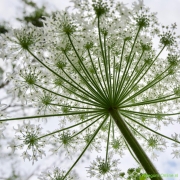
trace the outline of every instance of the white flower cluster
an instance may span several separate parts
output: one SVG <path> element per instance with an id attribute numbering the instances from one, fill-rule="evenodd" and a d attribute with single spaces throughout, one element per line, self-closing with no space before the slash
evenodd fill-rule
<path id="1" fill-rule="evenodd" d="M 118 180 L 120 178 L 119 171 L 120 171 L 117 167 L 119 163 L 118 161 L 120 160 L 113 160 L 111 159 L 112 157 L 106 160 L 101 158 L 102 157 L 97 157 L 95 162 L 94 160 L 89 168 L 88 166 L 88 168 L 87 172 L 89 173 L 90 177 L 91 179 L 91 177 L 95 177 L 100 180 L 108 179 L 109 180 Z"/>
<path id="2" fill-rule="evenodd" d="M 77 145 L 81 142 L 79 142 L 77 137 L 72 137 L 76 134 L 75 133 L 74 131 L 72 135 L 71 132 L 64 132 L 64 131 L 61 133 L 57 133 L 51 136 L 52 140 L 54 143 L 55 145 L 49 150 L 56 154 L 61 150 L 59 149 L 63 150 L 62 149 L 66 152 L 66 156 L 68 157 L 72 157 L 73 154 L 78 151 L 79 147 L 79 145 Z"/>
<path id="3" fill-rule="evenodd" d="M 25 149 L 23 153 L 22 152 L 22 156 L 24 160 L 27 159 L 33 163 L 39 159 L 37 158 L 41 158 L 46 155 L 44 150 L 43 149 L 45 145 L 47 142 L 45 139 L 41 140 L 42 139 L 38 139 L 38 137 L 42 136 L 41 130 L 43 129 L 38 125 L 31 124 L 30 121 L 26 123 L 27 122 L 23 121 L 23 125 L 18 124 L 17 130 L 15 127 L 14 129 L 16 133 L 15 138 L 9 145 L 9 146 L 12 150 L 12 152 L 13 152 L 18 149 Z M 30 151 L 31 153 L 28 152 Z"/>
<path id="4" fill-rule="evenodd" d="M 60 169 L 56 167 L 52 172 L 48 170 L 49 171 L 42 172 L 42 174 L 37 178 L 40 180 L 64 180 L 65 176 L 65 171 Z M 77 178 L 78 178 L 76 174 L 73 174 L 73 176 L 69 175 L 66 177 L 66 180 L 77 180 Z"/>
<path id="5" fill-rule="evenodd" d="M 53 145 L 51 151 L 56 154 L 64 148 L 69 155 L 82 150 L 82 152 L 65 176 L 67 177 L 72 169 L 87 150 L 100 152 L 105 142 L 106 158 L 98 157 L 89 168 L 90 177 L 94 176 L 100 179 L 119 179 L 118 160 L 111 160 L 110 154 L 119 154 L 121 158 L 127 148 L 132 155 L 131 134 L 143 144 L 147 151 L 152 153 L 153 158 L 157 157 L 155 151 L 164 151 L 166 147 L 166 139 L 173 141 L 175 150 L 173 151 L 174 157 L 180 157 L 178 149 L 180 143 L 177 137 L 170 138 L 158 132 L 161 126 L 172 123 L 174 115 L 179 116 L 180 90 L 179 67 L 180 55 L 178 37 L 174 31 L 176 25 L 161 28 L 154 13 L 150 13 L 149 9 L 145 7 L 142 0 L 134 3 L 131 9 L 123 3 L 116 3 L 112 0 L 108 1 L 102 0 L 71 0 L 75 8 L 72 14 L 67 10 L 57 13 L 51 17 L 47 17 L 42 28 L 24 28 L 20 30 L 15 30 L 11 33 L 4 36 L 1 45 L 5 50 L 0 53 L 2 58 L 17 62 L 18 66 L 14 74 L 8 74 L 7 79 L 13 81 L 14 87 L 9 91 L 21 97 L 22 102 L 30 101 L 38 110 L 36 115 L 27 119 L 35 118 L 62 117 L 60 120 L 61 124 L 59 129 L 42 136 L 40 126 L 25 122 L 15 130 L 18 135 L 10 146 L 13 150 L 26 147 L 22 157 L 34 161 L 46 154 L 43 149 L 46 143 Z M 55 168 L 54 175 L 46 174 L 49 179 L 55 179 L 57 175 L 62 179 L 64 171 Z M 159 48 L 153 45 L 153 37 L 159 38 Z M 3 118 L 0 122 L 22 119 L 22 118 Z M 46 142 L 43 138 L 51 137 L 50 141 Z M 164 51 L 167 57 L 161 58 Z M 136 155 L 141 153 L 133 150 Z M 27 153 L 31 150 L 32 154 Z"/>

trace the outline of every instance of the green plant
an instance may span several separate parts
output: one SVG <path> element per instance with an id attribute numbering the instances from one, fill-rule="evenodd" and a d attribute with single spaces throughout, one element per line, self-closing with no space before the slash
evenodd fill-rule
<path id="1" fill-rule="evenodd" d="M 53 171 L 54 175 L 49 172 L 43 173 L 40 179 L 46 178 L 53 179 L 74 179 L 70 174 L 73 168 L 88 149 L 101 151 L 100 143 L 106 143 L 105 158 L 97 157 L 87 171 L 90 177 L 95 177 L 99 179 L 118 179 L 122 177 L 118 167 L 119 160 L 112 158 L 115 153 L 123 155 L 123 150 L 128 149 L 135 160 L 144 167 L 147 174 L 158 174 L 158 172 L 146 154 L 136 138 L 141 139 L 144 145 L 152 154 L 152 158 L 156 158 L 155 150 L 162 151 L 166 146 L 166 139 L 171 140 L 175 149 L 172 154 L 179 159 L 180 153 L 177 149 L 180 142 L 178 133 L 171 137 L 159 133 L 156 129 L 163 125 L 167 125 L 173 121 L 172 117 L 180 114 L 178 107 L 180 91 L 178 76 L 179 60 L 178 37 L 174 32 L 176 25 L 160 29 L 155 13 L 150 13 L 141 0 L 134 4 L 132 9 L 127 8 L 122 2 L 116 4 L 112 1 L 93 0 L 79 1 L 72 0 L 76 13 L 65 11 L 59 12 L 55 16 L 45 19 L 43 28 L 32 27 L 14 31 L 10 34 L 4 35 L 2 45 L 7 53 L 7 59 L 18 60 L 17 74 L 8 74 L 7 79 L 13 81 L 15 86 L 11 91 L 15 96 L 20 95 L 23 103 L 30 102 L 38 109 L 35 116 L 8 118 L 1 119 L 2 124 L 7 121 L 32 119 L 30 123 L 25 122 L 14 129 L 18 135 L 10 145 L 13 150 L 20 148 L 26 149 L 23 153 L 23 158 L 35 161 L 45 155 L 44 146 L 55 141 L 56 145 L 52 145 L 51 151 L 57 153 L 61 147 L 66 150 L 68 156 L 81 149 L 79 145 L 84 146 L 78 157 L 67 172 L 58 168 Z M 59 130 L 54 131 L 43 135 L 41 125 L 35 125 L 34 119 L 49 117 L 62 117 Z M 153 36 L 159 37 L 160 42 L 158 52 L 153 45 Z M 163 60 L 161 53 L 167 51 L 167 57 Z M 158 180 L 162 177 L 154 177 Z"/>

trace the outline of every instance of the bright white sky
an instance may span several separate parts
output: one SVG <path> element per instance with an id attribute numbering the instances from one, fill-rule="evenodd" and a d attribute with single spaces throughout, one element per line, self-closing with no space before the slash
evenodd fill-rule
<path id="1" fill-rule="evenodd" d="M 169 25 L 172 23 L 176 22 L 178 26 L 177 32 L 180 36 L 180 0 L 144 0 L 145 5 L 151 8 L 151 12 L 158 12 L 159 23 L 160 22 L 165 25 Z M 180 178 L 180 160 L 174 159 L 172 159 L 171 151 L 169 150 L 166 151 L 160 155 L 158 161 L 154 162 L 157 167 L 158 168 L 160 173 L 167 174 L 179 174 L 178 178 L 173 179 L 175 180 L 179 180 Z M 18 12 L 18 7 L 22 7 L 19 1 L 20 0 L 0 0 L 0 21 L 4 20 L 11 21 L 15 27 L 16 26 L 17 26 L 14 19 L 18 16 L 20 17 L 21 13 Z M 69 5 L 69 0 L 50 0 L 52 1 L 44 0 L 36 0 L 37 3 L 41 4 L 47 2 L 48 2 L 49 6 L 48 8 L 53 10 L 54 9 L 63 9 Z M 130 160 L 132 159 L 129 155 L 122 159 L 121 164 L 122 170 L 126 167 L 133 167 L 134 165 L 132 161 Z M 175 125 L 177 126 L 168 126 L 168 128 L 164 128 L 161 132 L 165 134 L 170 133 L 170 134 L 174 132 L 174 131 L 178 132 L 180 128 L 180 124 L 179 126 Z M 127 3 L 131 4 L 135 0 L 120 0 L 126 3 Z M 166 180 L 172 180 L 172 178 L 163 178 Z"/>
<path id="2" fill-rule="evenodd" d="M 180 0 L 144 0 L 144 3 L 149 7 L 150 7 L 152 12 L 158 12 L 159 21 L 166 25 L 170 24 L 174 22 L 176 22 L 179 26 L 179 30 L 180 28 L 180 21 L 179 17 L 180 11 Z M 18 11 L 18 7 L 22 6 L 19 0 L 0 0 L 0 20 L 3 19 L 9 20 L 13 21 L 15 16 L 16 17 L 21 14 Z M 71 0 L 50 0 L 52 1 L 44 0 L 34 0 L 39 4 L 40 4 L 48 2 L 49 6 L 48 8 L 53 9 L 62 9 L 66 7 L 70 4 L 69 1 Z M 130 4 L 135 1 L 133 0 L 122 0 L 125 3 Z M 117 1 L 119 0 L 115 0 Z"/>

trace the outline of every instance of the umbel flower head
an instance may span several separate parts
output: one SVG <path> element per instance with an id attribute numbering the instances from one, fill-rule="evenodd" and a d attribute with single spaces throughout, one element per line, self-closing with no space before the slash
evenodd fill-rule
<path id="1" fill-rule="evenodd" d="M 16 133 L 15 139 L 11 142 L 9 146 L 12 150 L 13 152 L 18 149 L 23 149 L 23 147 L 25 147 L 25 151 L 22 154 L 22 156 L 24 160 L 27 159 L 30 161 L 31 160 L 34 165 L 34 161 L 37 161 L 40 156 L 41 159 L 44 154 L 44 156 L 46 155 L 44 150 L 43 149 L 45 145 L 46 141 L 45 139 L 41 140 L 38 139 L 38 136 L 42 135 L 41 132 L 42 128 L 38 125 L 31 124 L 30 122 L 26 123 L 27 122 L 23 122 L 23 124 L 21 127 L 18 123 L 18 128 L 16 129 L 15 127 L 14 129 Z M 29 151 L 31 151 L 31 154 L 29 154 Z M 21 145 L 20 143 L 21 141 Z"/>
<path id="2" fill-rule="evenodd" d="M 98 159 L 98 163 L 94 163 L 93 171 L 89 171 L 90 177 L 98 175 L 94 171 L 99 171 L 100 175 L 99 178 L 110 177 L 114 179 L 120 177 L 117 169 L 113 170 L 113 166 L 109 160 L 109 153 L 118 154 L 122 157 L 124 150 L 128 149 L 138 163 L 140 163 L 148 174 L 157 174 L 158 172 L 151 162 L 141 146 L 142 144 L 151 154 L 153 158 L 157 157 L 156 152 L 164 150 L 166 147 L 167 140 L 172 141 L 175 149 L 172 153 L 175 157 L 180 157 L 180 143 L 178 138 L 169 137 L 158 132 L 163 125 L 167 125 L 175 121 L 172 116 L 179 116 L 180 112 L 178 107 L 180 95 L 179 70 L 179 56 L 178 37 L 175 33 L 175 24 L 167 28 L 161 28 L 157 20 L 155 13 L 150 13 L 141 0 L 133 4 L 132 8 L 129 8 L 122 3 L 116 3 L 112 0 L 108 1 L 102 0 L 70 0 L 74 5 L 75 11 L 71 13 L 64 11 L 56 13 L 54 17 L 47 17 L 41 30 L 30 30 L 25 34 L 25 30 L 16 30 L 14 34 L 5 36 L 3 44 L 7 53 L 9 48 L 11 53 L 7 58 L 19 61 L 13 58 L 21 51 L 21 60 L 23 63 L 19 65 L 16 74 L 9 74 L 10 79 L 14 81 L 14 87 L 11 91 L 15 91 L 22 90 L 21 97 L 24 98 L 40 109 L 35 116 L 11 118 L 5 118 L 0 121 L 21 120 L 35 118 L 60 117 L 61 128 L 45 135 L 36 137 L 34 140 L 40 140 L 51 135 L 51 142 L 56 142 L 57 146 L 51 149 L 56 153 L 63 146 L 73 147 L 73 152 L 79 152 L 79 145 L 84 148 L 77 159 L 63 177 L 64 180 L 89 147 L 99 147 L 94 144 L 99 143 L 105 144 L 105 157 Z M 159 46 L 158 48 L 153 45 L 153 37 L 159 38 Z M 167 56 L 165 57 L 161 56 L 164 51 Z M 141 141 L 141 145 L 137 142 L 136 138 Z M 79 144 L 75 139 L 82 140 Z M 14 46 L 16 50 L 11 54 Z M 40 32 L 39 38 L 35 39 Z"/>
<path id="3" fill-rule="evenodd" d="M 43 179 L 50 180 L 62 180 L 64 179 L 65 171 L 60 169 L 56 167 L 57 168 L 53 168 L 55 169 L 51 172 L 50 171 L 44 172 L 37 178 L 40 180 L 45 180 Z M 65 178 L 68 180 L 73 180 L 77 179 L 76 173 L 75 175 L 74 173 L 72 177 L 72 174 L 70 177 L 70 175 L 67 177 Z"/>

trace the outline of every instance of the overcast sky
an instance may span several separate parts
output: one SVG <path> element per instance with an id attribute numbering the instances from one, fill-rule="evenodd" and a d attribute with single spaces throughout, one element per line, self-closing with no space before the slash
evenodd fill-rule
<path id="1" fill-rule="evenodd" d="M 180 0 L 144 0 L 145 4 L 150 8 L 152 12 L 158 12 L 159 23 L 160 22 L 165 25 L 169 25 L 172 23 L 176 22 L 178 26 L 177 33 L 180 34 Z M 172 159 L 171 151 L 169 150 L 166 151 L 160 155 L 158 161 L 154 162 L 159 170 L 160 173 L 169 174 L 179 174 L 178 178 L 174 178 L 174 180 L 180 180 L 180 160 L 174 159 Z M 17 10 L 22 6 L 19 1 L 20 0 L 0 0 L 0 21 L 4 20 L 9 21 L 13 24 L 14 27 L 18 25 L 15 21 L 15 17 L 19 16 L 20 18 L 21 13 Z M 53 10 L 56 9 L 56 10 L 63 9 L 69 5 L 69 0 L 49 0 L 51 1 L 45 0 L 36 0 L 35 2 L 39 3 L 40 4 L 47 2 L 48 2 L 49 6 L 48 8 Z M 180 126 L 168 126 L 168 128 L 165 128 L 161 131 L 165 134 L 167 133 L 172 134 L 175 130 L 177 133 L 179 128 L 180 130 Z M 121 162 L 121 166 L 124 167 L 131 167 L 131 159 L 130 155 L 127 155 Z M 129 3 L 130 4 L 135 1 L 133 0 L 121 0 L 125 3 Z M 172 180 L 172 178 L 163 178 L 166 180 Z M 132 166 L 133 168 L 133 163 Z"/>
<path id="2" fill-rule="evenodd" d="M 158 12 L 158 17 L 160 21 L 161 22 L 166 25 L 170 24 L 174 22 L 176 22 L 179 26 L 179 30 L 180 28 L 180 0 L 144 0 L 144 3 L 149 7 L 150 7 L 152 12 Z M 15 16 L 20 15 L 20 13 L 17 8 L 23 6 L 21 5 L 19 0 L 0 0 L 0 18 L 1 20 L 4 19 L 8 20 L 13 21 Z M 39 4 L 40 4 L 48 2 L 49 6 L 48 8 L 53 9 L 62 9 L 66 7 L 70 4 L 69 1 L 70 0 L 50 0 L 52 1 L 44 0 L 34 0 Z M 133 0 L 123 0 L 124 3 L 130 4 L 135 1 Z"/>

